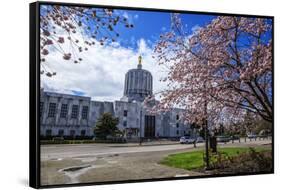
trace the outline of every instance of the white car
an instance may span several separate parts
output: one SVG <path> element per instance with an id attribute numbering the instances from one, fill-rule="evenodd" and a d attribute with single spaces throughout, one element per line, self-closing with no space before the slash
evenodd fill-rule
<path id="1" fill-rule="evenodd" d="M 201 137 L 197 137 L 196 142 L 197 143 L 203 143 L 204 141 L 205 140 Z"/>
<path id="2" fill-rule="evenodd" d="M 252 133 L 250 134 L 249 134 L 246 136 L 250 139 L 257 138 L 257 135 Z"/>
<path id="3" fill-rule="evenodd" d="M 183 144 L 191 144 L 195 142 L 195 139 L 192 138 L 188 136 L 184 136 L 180 138 L 180 143 Z"/>

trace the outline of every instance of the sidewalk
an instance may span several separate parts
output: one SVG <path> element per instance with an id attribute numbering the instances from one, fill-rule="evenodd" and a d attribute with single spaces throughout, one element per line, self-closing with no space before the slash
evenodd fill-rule
<path id="1" fill-rule="evenodd" d="M 127 143 L 121 144 L 110 144 L 109 147 L 132 147 L 147 146 L 153 146 L 166 145 L 170 145 L 179 144 L 179 142 L 177 141 L 165 141 L 161 140 L 163 141 L 156 141 L 146 142 L 142 142 L 141 144 L 138 142 Z"/>

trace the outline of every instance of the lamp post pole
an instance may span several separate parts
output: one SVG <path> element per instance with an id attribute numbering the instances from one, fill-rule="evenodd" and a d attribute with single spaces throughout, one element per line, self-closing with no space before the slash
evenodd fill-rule
<path id="1" fill-rule="evenodd" d="M 208 132 L 209 134 L 208 127 L 208 122 L 206 118 L 205 123 L 205 154 L 206 158 L 205 156 L 206 168 L 204 169 L 208 170 L 209 168 L 209 136 Z"/>
<path id="2" fill-rule="evenodd" d="M 209 168 L 209 135 L 208 124 L 207 109 L 207 100 L 205 100 L 204 110 L 205 112 L 205 119 L 204 123 L 205 127 L 204 125 L 205 129 L 205 158 L 206 168 L 204 169 L 208 170 Z M 206 89 L 206 82 L 204 82 L 204 89 Z"/>
<path id="3" fill-rule="evenodd" d="M 139 135 L 140 133 L 139 138 L 139 145 L 142 145 L 142 139 L 141 135 L 142 131 L 142 109 L 141 107 L 140 114 L 140 130 Z"/>

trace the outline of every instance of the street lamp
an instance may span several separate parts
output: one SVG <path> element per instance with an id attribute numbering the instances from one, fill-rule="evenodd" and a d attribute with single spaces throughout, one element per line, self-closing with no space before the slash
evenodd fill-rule
<path id="1" fill-rule="evenodd" d="M 141 140 L 142 136 L 141 138 L 142 126 L 142 107 L 140 110 L 140 128 L 139 135 L 140 133 L 139 140 L 139 145 L 143 144 L 142 143 L 142 138 Z"/>
<path id="2" fill-rule="evenodd" d="M 208 124 L 207 109 L 207 100 L 205 99 L 204 107 L 205 111 L 204 109 L 205 113 L 205 122 L 204 120 L 205 128 L 205 156 L 206 168 L 204 169 L 208 170 L 209 168 L 209 135 Z M 206 83 L 204 80 L 204 89 L 206 89 Z"/>
<path id="3" fill-rule="evenodd" d="M 204 169 L 208 170 L 209 168 L 209 136 L 208 132 L 209 134 L 208 127 L 208 122 L 206 118 L 205 120 L 205 156 L 206 168 Z"/>

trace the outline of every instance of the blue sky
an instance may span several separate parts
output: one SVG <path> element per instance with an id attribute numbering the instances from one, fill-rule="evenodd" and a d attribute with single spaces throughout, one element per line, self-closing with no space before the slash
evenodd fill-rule
<path id="1" fill-rule="evenodd" d="M 119 14 L 124 15 L 128 17 L 130 22 L 134 23 L 134 28 L 130 29 L 129 30 L 121 25 L 117 26 L 116 29 L 120 32 L 120 36 L 118 40 L 122 46 L 134 48 L 137 48 L 137 41 L 142 38 L 146 39 L 150 43 L 148 44 L 153 46 L 158 39 L 161 34 L 170 30 L 171 23 L 170 20 L 170 13 L 166 12 L 151 12 L 145 11 L 117 10 Z M 182 21 L 185 24 L 187 35 L 193 34 L 193 30 L 197 27 L 201 27 L 211 22 L 211 21 L 215 16 L 202 15 L 196 14 L 181 14 Z"/>

